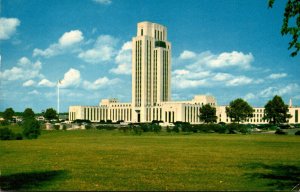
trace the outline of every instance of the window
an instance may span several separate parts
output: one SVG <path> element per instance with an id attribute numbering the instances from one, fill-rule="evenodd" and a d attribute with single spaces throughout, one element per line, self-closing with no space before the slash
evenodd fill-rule
<path id="1" fill-rule="evenodd" d="M 143 29 L 141 29 L 141 36 L 143 36 Z"/>

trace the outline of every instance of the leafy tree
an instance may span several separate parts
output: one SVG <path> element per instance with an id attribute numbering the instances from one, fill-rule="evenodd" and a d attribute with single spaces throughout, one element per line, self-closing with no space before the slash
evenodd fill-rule
<path id="1" fill-rule="evenodd" d="M 265 106 L 265 113 L 263 119 L 267 120 L 271 124 L 276 124 L 285 123 L 289 120 L 288 119 L 292 117 L 289 113 L 288 115 L 288 105 L 285 105 L 281 97 L 276 95 L 272 100 L 268 101 L 268 102 Z"/>
<path id="2" fill-rule="evenodd" d="M 200 117 L 199 115 L 200 121 L 207 123 L 212 123 L 217 121 L 216 110 L 216 108 L 211 106 L 212 105 L 207 104 L 203 106 L 200 109 Z"/>
<path id="3" fill-rule="evenodd" d="M 247 102 L 240 98 L 237 99 L 232 101 L 231 101 L 229 106 L 227 107 L 226 108 L 226 113 L 228 117 L 230 117 L 232 122 L 236 122 L 238 123 L 244 121 L 253 116 L 254 109 L 250 106 Z"/>
<path id="4" fill-rule="evenodd" d="M 26 108 L 23 113 L 23 119 L 27 119 L 31 118 L 31 119 L 35 118 L 35 114 L 31 108 Z"/>
<path id="5" fill-rule="evenodd" d="M 0 140 L 10 140 L 14 139 L 14 134 L 12 130 L 6 127 L 2 128 L 0 130 Z"/>
<path id="6" fill-rule="evenodd" d="M 44 117 L 48 120 L 57 119 L 57 114 L 56 110 L 53 109 L 53 108 L 50 108 L 46 109 L 46 110 L 44 114 Z"/>
<path id="7" fill-rule="evenodd" d="M 41 133 L 40 127 L 40 123 L 35 119 L 29 118 L 24 121 L 23 128 L 23 134 L 26 138 L 31 139 L 36 139 Z"/>
<path id="8" fill-rule="evenodd" d="M 298 39 L 300 35 L 300 1 L 298 0 L 288 0 L 286 4 L 285 9 L 283 23 L 281 29 L 281 34 L 284 35 L 288 35 L 288 34 L 292 35 L 292 40 L 293 41 L 289 42 L 289 46 L 288 49 L 295 48 L 296 50 L 291 53 L 292 58 L 293 57 L 296 56 L 300 49 L 300 43 Z M 272 8 L 275 0 L 269 0 L 269 8 Z M 295 22 L 295 26 L 291 26 L 290 24 Z"/>
<path id="9" fill-rule="evenodd" d="M 3 113 L 3 118 L 7 121 L 12 120 L 14 113 L 15 113 L 13 109 L 11 108 L 7 108 Z"/>

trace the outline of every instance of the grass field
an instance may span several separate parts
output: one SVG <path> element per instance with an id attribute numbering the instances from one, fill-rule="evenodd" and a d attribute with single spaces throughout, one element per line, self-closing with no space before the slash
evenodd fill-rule
<path id="1" fill-rule="evenodd" d="M 115 131 L 86 130 L 76 131 L 44 131 L 39 139 L 35 140 L 5 141 L 0 141 L 0 151 L 1 189 L 8 190 L 291 190 L 300 180 L 300 137 L 291 135 L 246 135 L 212 134 L 192 134 L 188 135 L 163 133 L 156 134 L 152 133 L 142 134 L 141 136 Z"/>

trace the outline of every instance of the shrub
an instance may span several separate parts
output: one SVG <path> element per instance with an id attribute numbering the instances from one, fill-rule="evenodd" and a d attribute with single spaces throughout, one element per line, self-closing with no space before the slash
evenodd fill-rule
<path id="1" fill-rule="evenodd" d="M 14 137 L 14 134 L 11 129 L 10 129 L 6 127 L 5 128 L 1 128 L 0 131 L 0 139 L 3 140 L 10 140 L 14 139 L 15 135 Z"/>
<path id="2" fill-rule="evenodd" d="M 239 124 L 235 123 L 230 123 L 232 124 L 227 124 L 226 126 L 229 134 L 236 134 L 237 133 L 239 128 Z"/>
<path id="3" fill-rule="evenodd" d="M 106 123 L 111 124 L 112 124 L 112 120 L 107 120 Z"/>
<path id="4" fill-rule="evenodd" d="M 150 124 L 146 123 L 142 123 L 141 122 L 140 127 L 143 132 L 149 132 L 153 131 L 152 128 L 152 126 Z"/>
<path id="5" fill-rule="evenodd" d="M 167 125 L 166 130 L 168 133 L 172 132 L 172 129 L 168 126 Z"/>
<path id="6" fill-rule="evenodd" d="M 20 133 L 15 134 L 12 130 L 6 127 L 5 128 L 1 128 L 0 131 L 0 139 L 3 140 L 22 140 L 23 138 L 22 134 Z"/>
<path id="7" fill-rule="evenodd" d="M 287 132 L 286 132 L 281 129 L 277 129 L 275 132 L 275 134 L 282 135 L 287 135 Z"/>
<path id="8" fill-rule="evenodd" d="M 40 128 L 40 124 L 37 120 L 33 119 L 26 119 L 23 125 L 23 134 L 26 138 L 31 139 L 36 139 L 41 133 Z"/>
<path id="9" fill-rule="evenodd" d="M 16 135 L 15 133 L 15 139 L 18 140 L 22 140 L 23 139 L 23 135 L 21 133 L 17 133 Z"/>
<path id="10" fill-rule="evenodd" d="M 295 135 L 300 135 L 300 130 L 296 132 L 295 131 Z"/>
<path id="11" fill-rule="evenodd" d="M 88 130 L 92 128 L 91 124 L 86 124 L 85 126 L 85 130 L 86 129 Z"/>
<path id="12" fill-rule="evenodd" d="M 60 126 L 61 125 L 54 125 L 54 129 L 57 130 L 59 130 Z"/>
<path id="13" fill-rule="evenodd" d="M 179 133 L 179 131 L 180 131 L 178 126 L 174 126 L 171 131 L 174 132 Z"/>
<path id="14" fill-rule="evenodd" d="M 103 130 L 112 130 L 116 129 L 116 127 L 111 125 L 100 125 L 96 126 L 96 129 Z"/>
<path id="15" fill-rule="evenodd" d="M 132 125 L 128 126 L 123 126 L 119 127 L 119 131 L 128 132 L 132 130 Z"/>
<path id="16" fill-rule="evenodd" d="M 288 124 L 282 124 L 277 126 L 281 129 L 288 129 L 292 127 Z"/>
<path id="17" fill-rule="evenodd" d="M 1 126 L 5 126 L 9 125 L 9 122 L 7 120 L 4 120 L 0 121 L 0 123 Z"/>
<path id="18" fill-rule="evenodd" d="M 157 133 L 161 131 L 161 129 L 162 129 L 160 125 L 156 124 L 153 124 L 151 125 L 153 132 Z"/>
<path id="19" fill-rule="evenodd" d="M 141 135 L 143 131 L 141 127 L 139 126 L 133 126 L 133 128 L 134 134 L 139 135 Z"/>

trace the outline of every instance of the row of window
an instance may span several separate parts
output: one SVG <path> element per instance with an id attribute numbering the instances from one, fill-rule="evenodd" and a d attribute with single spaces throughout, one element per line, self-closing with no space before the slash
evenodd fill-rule
<path id="1" fill-rule="evenodd" d="M 168 74 L 169 69 L 168 62 L 169 64 L 168 59 L 168 51 L 164 50 L 163 51 L 163 101 L 168 101 L 169 93 L 169 80 L 168 82 L 169 76 L 169 72 Z"/>
<path id="2" fill-rule="evenodd" d="M 162 120 L 162 108 L 146 108 L 146 121 L 149 122 L 155 120 Z"/>
<path id="3" fill-rule="evenodd" d="M 131 107 L 131 104 L 112 104 L 114 105 L 110 105 L 113 107 Z"/>
<path id="4" fill-rule="evenodd" d="M 200 122 L 199 118 L 200 112 L 200 107 L 196 106 L 198 107 L 192 106 L 185 106 L 184 109 L 185 110 L 185 114 L 184 121 L 187 122 Z"/>
<path id="5" fill-rule="evenodd" d="M 142 68 L 141 61 L 142 45 L 142 41 L 140 40 L 138 41 L 136 41 L 136 59 L 135 64 L 136 64 L 135 68 L 136 70 L 135 83 L 136 81 L 135 88 L 135 105 L 137 106 L 141 106 L 141 83 L 142 73 L 141 75 Z"/>

